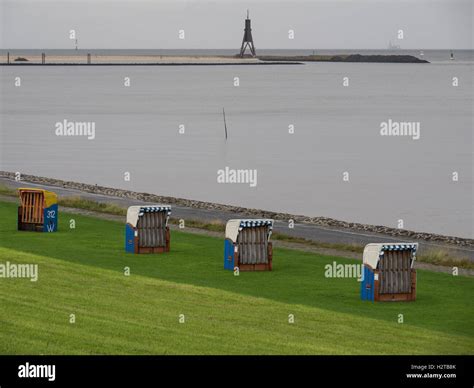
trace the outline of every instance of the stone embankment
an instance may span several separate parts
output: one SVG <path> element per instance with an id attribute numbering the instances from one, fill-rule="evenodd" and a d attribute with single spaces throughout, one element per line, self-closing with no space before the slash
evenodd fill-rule
<path id="1" fill-rule="evenodd" d="M 126 190 L 62 180 L 29 175 L 21 175 L 22 181 L 77 190 L 95 194 L 125 198 L 135 199 L 141 201 L 153 203 L 164 203 L 179 206 L 200 209 L 223 211 L 236 213 L 236 216 L 242 216 L 264 218 L 270 218 L 275 220 L 286 221 L 292 219 L 296 223 L 304 223 L 341 229 L 379 233 L 396 237 L 407 238 L 414 240 L 420 240 L 445 243 L 461 247 L 474 247 L 474 240 L 472 239 L 441 235 L 380 226 L 341 221 L 326 217 L 312 217 L 275 212 L 207 202 L 137 192 Z M 15 173 L 0 171 L 0 176 L 11 179 L 15 179 Z"/>

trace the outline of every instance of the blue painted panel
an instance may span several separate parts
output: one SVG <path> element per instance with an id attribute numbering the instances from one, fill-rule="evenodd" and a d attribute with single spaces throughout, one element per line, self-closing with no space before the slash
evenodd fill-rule
<path id="1" fill-rule="evenodd" d="M 126 224 L 125 241 L 125 248 L 126 252 L 133 253 L 135 253 L 135 230 L 130 224 Z"/>
<path id="2" fill-rule="evenodd" d="M 225 239 L 224 250 L 224 269 L 229 270 L 234 270 L 234 246 L 233 242 L 229 239 Z"/>
<path id="3" fill-rule="evenodd" d="M 373 301 L 374 299 L 374 272 L 369 268 L 365 266 L 364 267 L 364 273 L 363 280 L 361 283 L 361 298 L 362 300 L 366 300 Z"/>
<path id="4" fill-rule="evenodd" d="M 58 206 L 59 205 L 55 204 L 49 207 L 44 209 L 44 214 L 43 232 L 56 232 L 58 227 Z"/>

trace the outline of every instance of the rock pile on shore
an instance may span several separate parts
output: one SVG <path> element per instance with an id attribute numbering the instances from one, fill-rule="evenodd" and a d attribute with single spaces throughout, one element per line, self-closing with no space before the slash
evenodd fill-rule
<path id="1" fill-rule="evenodd" d="M 145 202 L 164 203 L 178 206 L 201 209 L 212 210 L 216 210 L 236 213 L 236 216 L 266 218 L 271 218 L 275 220 L 286 221 L 292 219 L 296 223 L 306 223 L 321 226 L 370 232 L 385 234 L 391 236 L 416 240 L 421 240 L 453 244 L 457 246 L 474 247 L 474 240 L 465 238 L 426 233 L 394 228 L 341 221 L 325 217 L 311 217 L 247 208 L 179 198 L 155 195 L 156 194 L 143 193 L 126 190 L 62 180 L 29 175 L 22 175 L 22 181 L 77 190 L 91 193 L 117 197 L 134 199 Z M 0 171 L 0 176 L 11 179 L 15 179 L 15 173 Z"/>
<path id="2" fill-rule="evenodd" d="M 287 61 L 310 62 L 342 62 L 377 63 L 429 63 L 429 62 L 411 55 L 372 55 L 350 54 L 351 55 L 344 54 L 339 55 L 322 55 L 288 56 L 259 56 L 258 58 L 263 61 L 278 61 L 282 62 Z"/>

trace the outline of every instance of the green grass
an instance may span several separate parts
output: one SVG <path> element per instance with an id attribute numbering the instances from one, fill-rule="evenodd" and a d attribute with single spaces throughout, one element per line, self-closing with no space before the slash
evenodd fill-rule
<path id="1" fill-rule="evenodd" d="M 313 246 L 317 248 L 330 249 L 342 251 L 358 253 L 362 253 L 364 248 L 362 245 L 353 244 L 335 243 L 328 243 L 320 241 L 315 241 L 299 237 L 291 236 L 281 233 L 275 232 L 271 235 L 273 239 L 276 240 Z"/>
<path id="2" fill-rule="evenodd" d="M 132 255 L 124 252 L 124 224 L 83 216 L 60 213 L 60 232 L 49 234 L 16 231 L 16 204 L 0 202 L 0 262 L 39 264 L 39 279 L 36 283 L 25 279 L 0 279 L 0 354 L 437 354 L 474 354 L 474 340 L 472 296 L 474 289 L 474 279 L 418 270 L 417 302 L 408 303 L 374 303 L 360 301 L 359 284 L 355 279 L 329 279 L 324 277 L 325 265 L 334 261 L 353 264 L 353 260 L 329 257 L 287 249 L 274 249 L 274 272 L 241 273 L 238 277 L 223 269 L 223 239 L 172 231 L 171 253 L 162 255 Z M 288 324 L 288 314 L 295 314 L 295 324 Z M 69 229 L 70 218 L 76 219 L 76 229 Z M 76 314 L 76 324 L 69 324 L 70 313 Z M 130 267 L 131 277 L 123 276 L 124 267 Z M 184 314 L 186 322 L 181 325 L 178 321 L 179 314 Z M 397 323 L 399 313 L 404 315 L 404 324 Z"/>
<path id="3" fill-rule="evenodd" d="M 2 184 L 0 184 L 0 193 L 1 195 L 12 196 L 16 196 L 18 195 L 18 191 L 17 190 Z"/>
<path id="4" fill-rule="evenodd" d="M 216 220 L 212 222 L 201 222 L 203 221 L 188 219 L 190 220 L 186 220 L 185 225 L 189 228 L 193 228 L 205 230 L 213 232 L 219 232 L 224 233 L 225 231 L 225 224 L 223 224 L 220 220 Z M 170 217 L 170 223 L 174 225 L 178 225 L 180 220 L 177 218 Z"/>
<path id="5" fill-rule="evenodd" d="M 73 196 L 71 197 L 63 197 L 58 199 L 58 204 L 61 206 L 93 211 L 107 214 L 118 215 L 126 215 L 127 209 L 118 205 L 114 204 L 106 203 L 102 203 L 95 201 L 86 199 L 79 196 Z"/>
<path id="6" fill-rule="evenodd" d="M 474 263 L 468 259 L 461 259 L 453 257 L 450 253 L 443 249 L 434 250 L 428 251 L 421 255 L 419 259 L 424 262 L 429 264 L 446 266 L 451 267 L 458 267 L 468 269 L 474 269 Z"/>

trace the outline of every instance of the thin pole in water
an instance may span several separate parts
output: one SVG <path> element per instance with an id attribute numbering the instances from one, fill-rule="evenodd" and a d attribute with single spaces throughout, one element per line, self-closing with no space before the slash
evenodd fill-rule
<path id="1" fill-rule="evenodd" d="M 225 133 L 225 139 L 227 140 L 228 137 L 227 130 L 226 122 L 225 111 L 223 107 L 223 117 L 224 121 Z"/>

